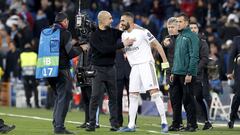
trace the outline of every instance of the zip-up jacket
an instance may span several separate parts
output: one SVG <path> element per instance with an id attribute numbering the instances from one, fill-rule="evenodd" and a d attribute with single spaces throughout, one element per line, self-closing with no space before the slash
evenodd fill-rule
<path id="1" fill-rule="evenodd" d="M 178 75 L 186 75 L 197 76 L 197 71 L 199 59 L 199 39 L 197 34 L 192 32 L 190 29 L 191 28 L 186 28 L 182 30 L 176 39 L 175 43 L 175 47 L 173 64 L 172 73 Z"/>

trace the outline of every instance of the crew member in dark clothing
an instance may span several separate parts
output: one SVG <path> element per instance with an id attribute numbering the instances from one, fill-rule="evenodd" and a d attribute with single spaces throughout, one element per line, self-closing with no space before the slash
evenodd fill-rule
<path id="1" fill-rule="evenodd" d="M 197 125 L 196 114 L 195 101 L 193 91 L 193 86 L 195 83 L 196 78 L 197 74 L 197 67 L 199 60 L 199 39 L 196 33 L 191 32 L 191 31 L 188 27 L 189 22 L 188 17 L 184 14 L 180 14 L 175 18 L 177 18 L 179 35 L 177 37 L 175 42 L 174 57 L 173 61 L 172 74 L 170 78 L 170 81 L 172 81 L 173 87 L 173 91 L 179 91 L 179 98 L 181 98 L 182 99 L 187 116 L 187 126 L 184 131 L 192 132 L 196 131 Z"/>
<path id="2" fill-rule="evenodd" d="M 209 48 L 207 43 L 205 39 L 202 35 L 199 34 L 199 28 L 197 23 L 195 22 L 190 22 L 189 26 L 192 32 L 194 32 L 199 35 L 200 42 L 199 51 L 199 58 L 198 71 L 195 84 L 194 85 L 194 95 L 197 102 L 200 106 L 204 116 L 205 122 L 205 126 L 204 124 L 203 130 L 211 129 L 213 128 L 211 122 L 210 124 L 208 109 L 209 111 L 209 108 L 206 100 L 204 99 L 203 94 L 203 82 L 204 84 L 203 77 L 204 69 L 207 68 L 209 53 Z"/>
<path id="3" fill-rule="evenodd" d="M 81 88 L 81 92 L 82 100 L 84 104 L 85 118 L 85 122 L 81 125 L 76 128 L 86 128 L 87 124 L 89 124 L 89 105 L 90 101 L 91 93 L 92 90 L 91 85 L 84 84 L 85 83 L 86 83 L 88 82 L 82 82 L 80 83 L 84 83 L 82 84 L 84 85 L 82 86 L 79 84 Z M 88 57 L 87 58 L 88 54 L 87 52 L 85 53 L 84 53 L 79 56 L 79 60 L 78 67 L 82 68 L 85 67 L 89 66 Z M 84 81 L 82 80 L 77 80 L 80 81 Z M 87 80 L 88 81 L 91 79 Z M 89 81 L 88 84 L 89 83 L 90 83 Z"/>
<path id="4" fill-rule="evenodd" d="M 117 79 L 117 102 L 118 112 L 117 110 L 118 122 L 119 126 L 122 127 L 123 123 L 123 115 L 122 106 L 123 90 L 126 89 L 128 97 L 128 104 L 129 102 L 129 77 L 131 69 L 130 65 L 129 64 L 125 54 L 121 51 L 118 51 L 116 54 L 116 61 Z"/>
<path id="5" fill-rule="evenodd" d="M 104 93 L 103 85 L 104 87 L 104 84 L 109 97 L 110 119 L 111 126 L 110 131 L 118 131 L 117 110 L 117 98 L 116 75 L 116 71 L 114 62 L 117 49 L 121 49 L 125 45 L 127 46 L 132 44 L 136 40 L 132 39 L 127 39 L 121 43 L 117 43 L 117 40 L 121 38 L 122 31 L 115 29 L 111 28 L 111 24 L 113 21 L 112 17 L 110 13 L 106 11 L 100 11 L 98 15 L 98 28 L 92 34 L 90 40 L 90 44 L 92 51 L 91 64 L 93 65 L 93 69 L 96 70 L 96 75 L 93 79 L 92 84 L 92 92 L 90 102 L 89 113 L 90 119 L 89 124 L 86 129 L 86 131 L 95 131 L 96 115 L 97 108 L 99 105 L 99 101 Z"/>
<path id="6" fill-rule="evenodd" d="M 69 103 L 72 97 L 72 80 L 70 72 L 70 66 L 71 68 L 70 61 L 71 59 L 81 54 L 81 52 L 87 50 L 87 45 L 83 45 L 79 46 L 80 45 L 76 42 L 72 41 L 72 37 L 70 32 L 67 30 L 69 21 L 66 14 L 62 12 L 60 12 L 56 15 L 55 20 L 55 24 L 53 25 L 53 29 L 60 29 L 60 41 L 59 68 L 58 75 L 57 77 L 47 78 L 50 85 L 55 92 L 56 97 L 54 106 L 53 115 L 53 119 L 54 133 L 57 134 L 73 134 L 73 133 L 67 130 L 64 125 L 65 118 L 67 114 L 69 106 Z"/>
<path id="7" fill-rule="evenodd" d="M 233 89 L 235 94 L 232 100 L 231 109 L 230 117 L 230 121 L 228 122 L 228 126 L 229 128 L 233 128 L 234 126 L 235 119 L 238 118 L 237 113 L 239 108 L 240 102 L 240 68 L 240 36 L 236 36 L 235 38 L 234 36 L 233 44 L 231 48 L 229 60 L 228 69 L 228 73 L 227 75 L 228 79 L 232 80 L 234 79 L 235 84 L 234 82 Z M 233 74 L 234 71 L 234 76 Z"/>
<path id="8" fill-rule="evenodd" d="M 4 124 L 4 123 L 3 119 L 0 119 L 0 133 L 5 134 L 13 130 L 14 128 L 15 130 L 15 125 L 11 125 L 11 126 Z"/>
<path id="9" fill-rule="evenodd" d="M 166 81 L 169 86 L 169 92 L 170 96 L 171 104 L 173 111 L 173 117 L 172 124 L 169 128 L 169 131 L 177 131 L 181 130 L 182 126 L 182 119 L 181 115 L 182 107 L 182 100 L 179 96 L 179 91 L 175 91 L 173 90 L 173 86 L 170 80 L 172 65 L 173 67 L 174 50 L 175 46 L 175 42 L 176 38 L 178 35 L 177 21 L 176 17 L 172 17 L 168 19 L 167 24 L 168 33 L 169 35 L 165 37 L 162 44 L 164 45 L 164 48 L 166 51 L 167 58 L 171 67 L 166 70 Z"/>
<path id="10" fill-rule="evenodd" d="M 77 83 L 78 83 L 77 86 L 78 84 L 81 88 L 81 94 L 84 107 L 85 115 L 85 122 L 79 126 L 76 127 L 79 128 L 86 128 L 89 123 L 89 109 L 90 101 L 92 90 L 91 84 L 92 78 L 88 78 L 88 77 L 86 78 L 77 78 L 79 79 Z M 89 50 L 82 53 L 79 57 L 79 63 L 77 64 L 77 68 L 80 68 L 91 69 L 90 61 L 89 57 L 91 57 L 91 49 L 89 49 Z M 96 128 L 100 128 L 99 121 L 96 121 Z M 99 117 L 99 111 L 97 111 L 96 116 L 97 117 Z M 80 72 L 79 70 L 78 72 Z"/>
<path id="11" fill-rule="evenodd" d="M 3 76 L 3 81 L 6 82 L 10 81 L 11 76 L 12 77 L 16 78 L 19 77 L 19 70 L 18 61 L 20 53 L 20 52 L 16 47 L 16 41 L 14 40 L 12 40 L 9 45 L 9 51 L 7 52 L 6 61 L 5 72 Z"/>

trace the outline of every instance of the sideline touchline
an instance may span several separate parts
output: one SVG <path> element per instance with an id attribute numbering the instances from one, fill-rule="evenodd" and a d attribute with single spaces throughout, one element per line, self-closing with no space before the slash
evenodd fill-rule
<path id="1" fill-rule="evenodd" d="M 26 118 L 40 120 L 48 121 L 52 121 L 52 119 L 48 118 L 44 118 L 36 116 L 31 116 L 21 115 L 15 114 L 5 113 L 1 113 L 0 111 L 0 115 L 4 116 L 17 117 L 22 118 Z M 157 133 L 157 134 L 161 133 L 160 131 L 148 130 L 137 129 L 137 131 L 145 131 L 151 133 Z M 83 124 L 82 122 L 72 121 L 66 121 L 67 123 L 76 124 Z M 100 124 L 100 126 L 106 128 L 110 128 L 110 126 Z M 179 134 L 165 133 L 163 134 L 168 135 L 181 135 Z"/>

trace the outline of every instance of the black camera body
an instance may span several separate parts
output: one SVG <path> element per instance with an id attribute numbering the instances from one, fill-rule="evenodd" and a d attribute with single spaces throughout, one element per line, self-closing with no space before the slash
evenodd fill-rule
<path id="1" fill-rule="evenodd" d="M 87 14 L 85 13 L 80 12 L 80 8 L 78 13 L 75 18 L 76 20 L 76 28 L 78 36 L 78 38 L 80 42 L 80 44 L 84 44 L 89 43 L 89 40 L 92 32 L 96 30 L 97 27 L 96 26 L 94 22 L 93 22 L 89 19 Z M 80 65 L 80 67 L 78 64 L 77 71 L 77 86 L 81 86 L 79 87 L 86 86 L 91 86 L 93 76 L 94 77 L 96 73 L 96 71 L 94 70 L 90 70 L 92 69 L 88 66 L 85 66 L 89 64 L 84 64 L 87 63 L 84 57 L 88 57 L 88 54 L 83 53 L 83 54 L 79 56 L 82 57 L 82 61 L 79 63 L 84 63 Z"/>
<path id="2" fill-rule="evenodd" d="M 80 41 L 83 42 L 88 43 L 90 38 L 91 33 L 96 30 L 97 27 L 96 24 L 89 19 L 87 14 L 83 13 L 80 13 L 76 15 L 76 27 L 78 31 L 78 35 L 80 36 L 78 36 Z"/>
<path id="3" fill-rule="evenodd" d="M 86 67 L 81 67 L 83 66 L 77 68 L 77 86 L 81 86 L 79 87 L 86 86 L 91 86 L 92 80 L 93 76 L 94 78 L 96 74 L 96 71 L 91 69 L 92 68 Z"/>

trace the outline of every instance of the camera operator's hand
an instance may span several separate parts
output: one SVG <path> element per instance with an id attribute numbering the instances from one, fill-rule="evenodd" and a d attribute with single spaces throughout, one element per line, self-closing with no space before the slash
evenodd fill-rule
<path id="1" fill-rule="evenodd" d="M 88 44 L 84 44 L 80 45 L 80 46 L 85 53 L 87 51 L 89 47 Z"/>
<path id="2" fill-rule="evenodd" d="M 79 42 L 75 39 L 72 39 L 71 44 L 73 45 L 75 45 Z"/>
<path id="3" fill-rule="evenodd" d="M 230 80 L 233 80 L 234 78 L 233 74 L 227 74 L 227 78 Z"/>
<path id="4" fill-rule="evenodd" d="M 133 44 L 134 41 L 135 43 L 136 39 L 135 38 L 133 39 L 128 38 L 124 40 L 123 43 L 125 47 L 130 46 Z"/>

